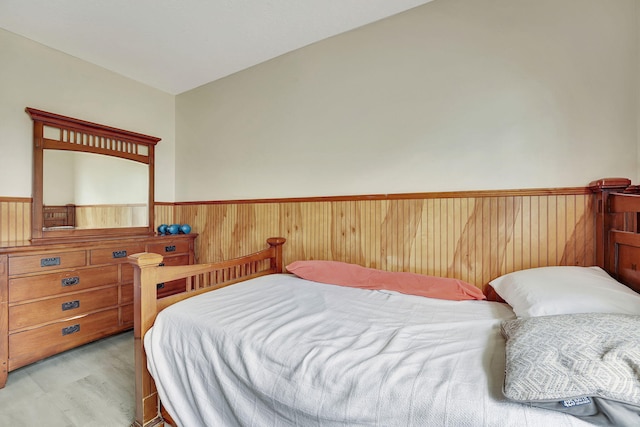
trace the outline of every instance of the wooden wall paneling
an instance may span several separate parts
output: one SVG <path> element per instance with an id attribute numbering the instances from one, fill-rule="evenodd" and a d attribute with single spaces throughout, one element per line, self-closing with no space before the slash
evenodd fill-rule
<path id="1" fill-rule="evenodd" d="M 366 240 L 363 235 L 362 221 L 356 200 L 334 203 L 334 210 L 331 215 L 335 224 L 334 232 L 335 234 L 332 239 L 332 252 L 334 259 L 344 259 L 351 263 L 362 264 L 366 264 L 362 251 L 361 242 Z"/>
<path id="2" fill-rule="evenodd" d="M 516 194 L 479 196 L 435 197 L 369 200 L 365 199 L 264 202 L 240 202 L 176 205 L 176 221 L 189 223 L 200 236 L 197 246 L 199 262 L 211 262 L 262 249 L 265 236 L 281 236 L 287 238 L 283 257 L 286 264 L 298 259 L 316 259 L 339 260 L 391 271 L 411 271 L 419 273 L 455 277 L 481 286 L 499 275 L 518 269 L 548 265 L 592 265 L 594 261 L 594 220 L 591 194 L 525 194 Z"/>
<path id="3" fill-rule="evenodd" d="M 27 202 L 16 203 L 15 210 L 15 241 L 27 241 L 30 239 L 31 209 L 31 204 Z"/>
<path id="4" fill-rule="evenodd" d="M 595 244 L 595 218 L 593 200 L 588 197 L 575 196 L 572 204 L 574 208 L 573 215 L 567 211 L 567 224 L 575 224 L 566 240 L 562 258 L 559 263 L 561 265 L 582 265 L 587 266 L 596 264 L 594 248 Z"/>
<path id="5" fill-rule="evenodd" d="M 296 259 L 301 259 L 306 257 L 304 249 L 307 245 L 307 234 L 310 223 L 306 217 L 305 207 L 303 203 L 282 203 L 278 210 L 272 203 L 267 206 L 262 206 L 262 211 L 266 213 L 265 218 L 256 228 L 254 232 L 256 240 L 260 234 L 260 230 L 271 230 L 279 236 L 287 238 L 287 242 L 292 242 L 295 252 L 289 252 L 285 260 L 285 265 Z M 275 212 L 279 211 L 279 219 Z"/>
<path id="6" fill-rule="evenodd" d="M 593 265 L 595 261 L 594 245 L 595 229 L 593 198 L 592 194 L 508 194 L 503 196 L 497 195 L 475 197 L 471 194 L 454 197 L 433 197 L 398 199 L 365 199 L 343 200 L 205 203 L 199 204 L 155 203 L 155 224 L 187 223 L 201 236 L 197 241 L 196 253 L 198 262 L 216 261 L 262 249 L 265 236 L 281 236 L 289 239 L 284 248 L 284 262 L 289 263 L 297 259 L 335 259 L 393 271 L 411 271 L 426 274 L 452 276 L 476 284 L 482 284 L 505 272 L 546 265 Z M 30 240 L 31 200 L 26 198 L 0 198 L 0 241 L 5 245 Z"/>
<path id="7" fill-rule="evenodd" d="M 458 245 L 459 247 L 458 252 L 464 260 L 463 264 L 463 268 L 466 272 L 466 279 L 462 278 L 470 283 L 475 283 L 481 281 L 482 269 L 482 260 L 478 256 L 482 253 L 479 249 L 482 242 L 482 236 L 478 233 L 482 230 L 481 223 L 481 204 L 478 203 L 478 199 L 472 198 L 466 198 L 467 208 L 468 212 L 466 217 L 464 226 L 461 231 L 461 237 Z"/>
<path id="8" fill-rule="evenodd" d="M 528 268 L 534 268 L 540 265 L 539 249 L 540 231 L 539 215 L 540 209 L 539 196 L 528 196 L 529 206 L 528 216 L 529 224 L 528 234 L 529 236 L 528 247 L 524 248 L 529 250 L 525 252 L 525 256 L 528 261 Z"/>
<path id="9" fill-rule="evenodd" d="M 452 267 L 450 271 L 453 276 L 465 281 L 470 282 L 475 280 L 470 278 L 472 272 L 469 259 L 471 254 L 470 249 L 470 235 L 467 235 L 469 229 L 468 225 L 472 223 L 471 218 L 471 214 L 469 206 L 469 197 L 454 199 L 456 205 L 454 208 L 459 214 L 456 219 L 455 230 L 456 235 L 454 240 L 455 244 L 454 250 Z"/>
<path id="10" fill-rule="evenodd" d="M 420 240 L 422 249 L 421 271 L 429 272 L 429 275 L 434 270 L 435 260 L 435 240 L 434 235 L 435 231 L 435 213 L 435 199 L 427 199 L 424 202 L 421 226 Z"/>
<path id="11" fill-rule="evenodd" d="M 148 220 L 147 205 L 128 204 L 130 205 L 76 205 L 75 211 L 76 223 L 76 228 L 108 228 L 131 227 L 145 226 Z"/>
<path id="12" fill-rule="evenodd" d="M 155 202 L 154 207 L 154 223 L 156 227 L 162 224 L 170 225 L 170 224 L 174 223 L 174 215 L 175 205 L 172 203 L 167 203 Z"/>
<path id="13" fill-rule="evenodd" d="M 546 197 L 547 205 L 547 237 L 546 241 L 548 242 L 547 251 L 547 256 L 546 265 L 555 265 L 557 258 L 557 240 L 558 236 L 557 205 L 557 197 L 553 196 Z"/>
<path id="14" fill-rule="evenodd" d="M 31 237 L 31 200 L 27 198 L 6 198 L 0 197 L 0 245 L 14 245 L 21 242 L 28 241 Z"/>
<path id="15" fill-rule="evenodd" d="M 484 283 L 488 281 L 491 277 L 492 259 L 492 241 L 495 237 L 491 234 L 495 231 L 495 227 L 492 227 L 491 205 L 493 201 L 493 197 L 481 198 L 479 202 L 482 204 L 481 224 L 481 228 L 480 232 L 482 245 L 476 249 L 480 251 L 479 258 L 482 260 L 480 281 Z"/>
<path id="16" fill-rule="evenodd" d="M 475 247 L 476 235 L 476 224 L 472 220 L 472 216 L 474 212 L 475 199 L 467 197 L 460 201 L 464 207 L 464 214 L 462 217 L 463 222 L 460 225 L 458 242 L 456 250 L 460 261 L 460 270 L 462 273 L 461 279 L 471 283 L 475 283 L 475 272 L 473 268 L 475 259 L 475 253 L 472 249 Z"/>
<path id="17" fill-rule="evenodd" d="M 541 241 L 545 243 L 542 259 L 542 265 L 552 265 L 556 258 L 556 226 L 555 221 L 556 217 L 555 212 L 556 205 L 554 196 L 546 196 L 540 200 L 544 202 L 545 209 L 543 215 L 545 225 L 543 237 L 541 237 Z"/>
<path id="18" fill-rule="evenodd" d="M 392 213 L 397 206 L 394 200 L 389 200 L 384 203 L 381 212 L 381 250 L 379 262 L 381 269 L 389 271 L 396 271 L 395 265 L 397 261 L 396 257 L 397 251 L 397 247 L 396 240 L 392 238 L 394 231 L 394 222 L 397 218 Z"/>
<path id="19" fill-rule="evenodd" d="M 436 215 L 436 220 L 437 242 L 436 253 L 438 257 L 437 263 L 433 274 L 441 276 L 446 276 L 449 270 L 448 238 L 450 233 L 448 217 L 449 213 L 449 199 L 439 199 L 437 204 Z"/>
<path id="20" fill-rule="evenodd" d="M 555 246 L 555 255 L 553 263 L 558 264 L 562 258 L 565 246 L 567 242 L 569 229 L 572 229 L 575 224 L 569 225 L 567 221 L 567 196 L 561 196 L 561 195 L 554 198 L 556 205 L 554 210 L 555 214 L 556 231 Z"/>
<path id="21" fill-rule="evenodd" d="M 279 218 L 283 209 L 286 209 L 285 204 L 279 205 L 272 203 L 267 203 L 263 204 L 255 203 L 250 204 L 242 204 L 238 205 L 238 215 L 234 229 L 236 234 L 240 234 L 240 244 L 235 247 L 235 256 L 241 256 L 264 248 L 265 235 L 271 237 L 280 236 Z M 298 237 L 299 212 L 297 212 L 291 208 L 288 208 L 289 214 L 289 234 L 293 239 Z"/>
<path id="22" fill-rule="evenodd" d="M 517 213 L 516 204 L 517 206 L 516 197 L 512 197 L 503 198 L 504 214 L 504 221 L 502 230 L 504 242 L 504 256 L 500 258 L 502 261 L 499 265 L 499 272 L 505 271 L 506 269 L 515 265 L 515 258 L 514 254 L 515 250 L 514 234 L 515 224 L 515 216 Z"/>
<path id="23" fill-rule="evenodd" d="M 188 224 L 192 227 L 192 232 L 200 234 L 201 230 L 207 230 L 207 214 L 205 205 L 190 205 L 183 206 L 175 206 L 174 209 L 173 223 Z M 205 262 L 200 259 L 208 259 L 200 257 L 203 254 L 208 254 L 207 250 L 209 241 L 212 235 L 208 234 L 208 239 L 197 238 L 195 242 L 195 248 L 196 262 Z"/>
<path id="24" fill-rule="evenodd" d="M 11 232 L 10 225 L 10 218 L 11 204 L 7 202 L 0 202 L 0 237 L 2 237 L 2 240 L 9 240 L 9 236 Z"/>
<path id="25" fill-rule="evenodd" d="M 556 199 L 557 202 L 556 217 L 558 224 L 556 238 L 556 259 L 555 263 L 558 264 L 564 261 L 575 262 L 575 256 L 574 245 L 570 244 L 576 224 L 575 211 L 575 199 L 571 196 L 557 196 Z"/>
<path id="26" fill-rule="evenodd" d="M 521 239 L 521 243 L 519 246 L 522 260 L 519 266 L 522 269 L 530 268 L 531 264 L 531 247 L 532 231 L 531 202 L 531 196 L 522 196 L 521 213 L 520 217 L 521 229 L 520 233 Z"/>
<path id="27" fill-rule="evenodd" d="M 402 264 L 402 271 L 409 271 L 414 272 L 422 270 L 418 259 L 415 257 L 417 253 L 417 248 L 423 244 L 419 239 L 420 236 L 419 229 L 422 219 L 422 212 L 424 205 L 423 200 L 415 200 L 411 199 L 402 201 L 403 212 L 402 219 L 405 223 L 402 227 L 404 234 L 399 241 L 399 245 L 402 244 L 403 253 L 401 257 L 404 261 Z"/>
<path id="28" fill-rule="evenodd" d="M 227 218 L 232 215 L 231 209 L 234 206 L 225 204 L 213 206 L 213 209 L 207 212 L 206 223 L 206 230 L 210 238 L 207 242 L 207 251 L 208 255 L 213 257 L 210 261 L 216 261 L 224 258 L 226 253 L 231 258 L 231 254 L 227 252 L 229 246 L 228 242 L 230 239 L 230 233 L 223 233 L 225 230 L 224 225 L 228 223 Z"/>

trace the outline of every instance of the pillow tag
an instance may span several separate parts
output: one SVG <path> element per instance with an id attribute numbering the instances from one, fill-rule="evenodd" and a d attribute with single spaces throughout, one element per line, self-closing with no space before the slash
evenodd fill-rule
<path id="1" fill-rule="evenodd" d="M 588 404 L 592 403 L 589 397 L 578 397 L 580 398 L 575 398 L 562 401 L 563 406 L 566 408 Z"/>

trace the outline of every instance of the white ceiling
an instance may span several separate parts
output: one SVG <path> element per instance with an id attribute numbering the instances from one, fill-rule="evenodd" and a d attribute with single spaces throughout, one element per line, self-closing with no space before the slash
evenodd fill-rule
<path id="1" fill-rule="evenodd" d="M 0 27 L 17 34 L 169 93 L 178 94 L 318 41 L 432 1 L 428 0 L 0 0 Z"/>

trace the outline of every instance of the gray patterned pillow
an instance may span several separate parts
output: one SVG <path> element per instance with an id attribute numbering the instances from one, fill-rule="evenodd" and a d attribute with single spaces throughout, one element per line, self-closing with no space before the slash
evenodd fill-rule
<path id="1" fill-rule="evenodd" d="M 503 392 L 508 399 L 528 404 L 562 411 L 586 418 L 591 417 L 588 421 L 604 425 L 613 420 L 615 425 L 640 425 L 640 316 L 604 313 L 564 314 L 506 321 L 502 323 L 502 333 L 507 340 L 506 349 L 506 368 Z"/>

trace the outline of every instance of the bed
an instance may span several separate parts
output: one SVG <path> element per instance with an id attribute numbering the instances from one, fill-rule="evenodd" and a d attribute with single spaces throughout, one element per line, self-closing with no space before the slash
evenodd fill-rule
<path id="1" fill-rule="evenodd" d="M 640 258 L 640 238 L 637 225 L 640 196 L 623 192 L 630 187 L 626 180 L 610 179 L 592 183 L 596 209 L 597 267 L 557 266 L 509 273 L 493 280 L 485 291 L 488 301 L 455 279 L 427 278 L 372 270 L 349 264 L 301 260 L 282 268 L 282 238 L 268 238 L 268 248 L 252 255 L 219 263 L 160 268 L 161 255 L 145 253 L 129 257 L 134 266 L 136 381 L 136 425 L 148 426 L 165 421 L 177 426 L 450 426 L 535 426 L 638 425 L 640 401 L 640 287 L 636 265 Z M 186 277 L 186 292 L 156 300 L 155 284 Z"/>

